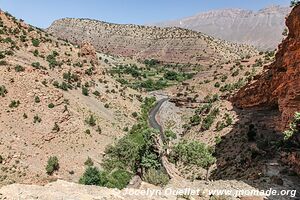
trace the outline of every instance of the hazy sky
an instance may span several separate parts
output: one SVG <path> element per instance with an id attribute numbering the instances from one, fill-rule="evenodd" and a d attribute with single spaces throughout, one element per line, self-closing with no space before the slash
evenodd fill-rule
<path id="1" fill-rule="evenodd" d="M 18 18 L 24 19 L 28 23 L 38 27 L 45 28 L 49 26 L 53 20 L 65 17 L 88 18 L 117 23 L 123 23 L 144 24 L 180 18 L 193 15 L 199 12 L 215 9 L 226 8 L 240 8 L 256 10 L 272 5 L 289 5 L 290 0 L 0 0 L 0 7 L 1 9 L 9 12 Z"/>

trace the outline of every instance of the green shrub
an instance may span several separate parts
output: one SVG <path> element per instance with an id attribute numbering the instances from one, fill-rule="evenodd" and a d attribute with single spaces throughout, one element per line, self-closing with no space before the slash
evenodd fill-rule
<path id="1" fill-rule="evenodd" d="M 196 114 L 190 118 L 190 122 L 192 126 L 195 126 L 200 124 L 201 118 L 198 114 Z"/>
<path id="2" fill-rule="evenodd" d="M 33 122 L 35 123 L 39 123 L 43 120 L 37 115 L 35 115 L 34 118 Z"/>
<path id="3" fill-rule="evenodd" d="M 93 115 L 90 115 L 85 121 L 88 125 L 93 126 L 97 125 L 96 124 L 96 120 Z"/>
<path id="4" fill-rule="evenodd" d="M 79 182 L 80 184 L 89 185 L 96 185 L 101 186 L 99 185 L 104 185 L 104 183 L 108 180 L 102 180 L 106 178 L 107 177 L 103 176 L 102 175 L 97 167 L 88 167 L 85 171 L 83 175 L 80 179 Z"/>
<path id="5" fill-rule="evenodd" d="M 0 96 L 5 97 L 5 96 L 7 93 L 7 91 L 4 85 L 1 85 L 0 88 Z"/>
<path id="6" fill-rule="evenodd" d="M 300 131 L 300 112 L 295 112 L 294 119 L 293 117 L 291 124 L 290 122 L 290 126 L 289 130 L 284 131 L 284 139 L 287 140 L 293 136 L 293 135 L 298 133 L 299 135 Z"/>
<path id="7" fill-rule="evenodd" d="M 82 86 L 82 94 L 85 96 L 89 96 L 89 91 L 87 87 Z"/>
<path id="8" fill-rule="evenodd" d="M 26 113 L 24 113 L 23 116 L 24 119 L 27 119 L 28 117 Z"/>
<path id="9" fill-rule="evenodd" d="M 80 179 L 79 182 L 80 184 L 91 185 L 95 185 L 102 186 L 110 188 L 115 188 L 122 189 L 126 187 L 132 177 L 132 174 L 126 171 L 122 170 L 117 170 L 110 173 L 103 171 L 101 172 L 97 167 L 93 167 L 89 166 L 86 170 L 83 175 Z"/>
<path id="10" fill-rule="evenodd" d="M 34 62 L 30 65 L 33 65 L 31 66 L 37 69 L 40 69 L 41 67 L 40 63 L 38 62 Z"/>
<path id="11" fill-rule="evenodd" d="M 41 42 L 37 39 L 32 39 L 32 44 L 34 47 L 38 47 L 40 43 Z"/>
<path id="12" fill-rule="evenodd" d="M 138 117 L 138 113 L 137 112 L 133 112 L 132 115 L 134 118 Z"/>
<path id="13" fill-rule="evenodd" d="M 93 166 L 94 164 L 91 158 L 89 156 L 86 161 L 85 160 L 84 165 L 89 166 Z"/>
<path id="14" fill-rule="evenodd" d="M 47 162 L 46 169 L 46 173 L 49 175 L 51 175 L 55 172 L 53 171 L 57 171 L 59 169 L 59 165 L 58 158 L 55 156 L 51 157 L 53 156 L 49 157 L 48 161 Z"/>
<path id="15" fill-rule="evenodd" d="M 204 144 L 197 141 L 187 141 L 185 140 L 178 143 L 173 147 L 171 152 L 170 155 L 170 160 L 175 163 L 180 162 L 181 162 L 186 165 L 193 165 L 205 168 L 207 168 L 213 164 L 216 160 L 213 156 L 212 154 L 213 152 Z"/>
<path id="16" fill-rule="evenodd" d="M 218 82 L 217 81 L 214 85 L 214 87 L 219 88 L 220 87 L 220 83 Z"/>
<path id="17" fill-rule="evenodd" d="M 16 108 L 20 105 L 20 101 L 18 100 L 16 101 L 15 100 L 11 101 L 11 103 L 9 105 L 10 108 Z"/>
<path id="18" fill-rule="evenodd" d="M 40 103 L 40 98 L 37 96 L 35 96 L 35 103 Z"/>
<path id="19" fill-rule="evenodd" d="M 25 68 L 20 65 L 16 65 L 15 68 L 16 73 L 17 72 L 21 72 L 25 71 Z"/>
<path id="20" fill-rule="evenodd" d="M 96 90 L 97 91 L 95 91 L 92 93 L 96 96 L 100 96 L 100 92 Z"/>
<path id="21" fill-rule="evenodd" d="M 7 65 L 8 63 L 6 61 L 2 60 L 0 62 L 0 66 Z"/>
<path id="22" fill-rule="evenodd" d="M 39 54 L 39 52 L 36 48 L 33 53 L 33 55 L 37 57 Z"/>
<path id="23" fill-rule="evenodd" d="M 49 105 L 48 103 L 48 108 L 54 108 L 56 106 L 52 103 L 50 103 Z"/>
<path id="24" fill-rule="evenodd" d="M 168 184 L 169 180 L 169 176 L 165 173 L 160 170 L 155 170 L 157 169 L 150 168 L 150 169 L 146 171 L 146 172 L 143 176 L 143 180 L 149 183 L 154 185 L 163 187 L 164 186 Z"/>

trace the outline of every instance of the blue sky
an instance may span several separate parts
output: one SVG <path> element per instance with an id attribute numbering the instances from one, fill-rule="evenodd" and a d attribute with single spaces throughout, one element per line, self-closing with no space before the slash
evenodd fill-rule
<path id="1" fill-rule="evenodd" d="M 272 5 L 289 5 L 290 0 L 0 0 L 0 7 L 1 9 L 9 12 L 18 18 L 24 19 L 28 23 L 38 27 L 45 28 L 49 26 L 53 20 L 65 17 L 87 18 L 96 19 L 109 22 L 121 23 L 145 24 L 149 23 L 175 19 L 193 15 L 200 12 L 214 9 L 229 8 L 240 8 L 256 10 Z"/>

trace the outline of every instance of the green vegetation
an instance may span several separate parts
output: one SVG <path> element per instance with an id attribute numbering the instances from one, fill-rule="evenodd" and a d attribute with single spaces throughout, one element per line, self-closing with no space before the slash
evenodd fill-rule
<path id="1" fill-rule="evenodd" d="M 225 91 L 231 92 L 235 90 L 239 89 L 245 85 L 246 83 L 246 81 L 242 78 L 240 78 L 236 83 L 232 83 L 226 84 L 219 89 L 222 92 L 227 92 Z"/>
<path id="2" fill-rule="evenodd" d="M 290 126 L 289 130 L 284 131 L 284 139 L 287 140 L 291 138 L 294 134 L 299 134 L 300 132 L 300 112 L 296 112 L 293 119 L 292 120 L 291 124 L 290 122 Z"/>
<path id="3" fill-rule="evenodd" d="M 40 98 L 37 96 L 35 96 L 35 103 L 40 103 Z"/>
<path id="4" fill-rule="evenodd" d="M 106 155 L 102 165 L 104 170 L 99 172 L 98 168 L 92 167 L 87 168 L 79 182 L 83 184 L 90 184 L 99 185 L 107 187 L 115 187 L 120 189 L 126 187 L 133 174 L 136 174 L 138 169 L 141 169 L 145 174 L 156 175 L 152 172 L 156 170 L 158 174 L 163 175 L 163 171 L 159 160 L 159 156 L 155 150 L 155 144 L 154 146 L 156 131 L 148 127 L 148 114 L 150 110 L 154 105 L 157 100 L 154 98 L 145 98 L 145 99 L 141 107 L 141 111 L 138 117 L 137 115 L 138 122 L 130 130 L 128 134 L 116 142 L 117 143 L 106 148 L 105 153 Z M 143 180 L 155 180 L 155 177 L 144 176 Z M 158 181 L 158 184 L 166 183 L 168 181 Z"/>
<path id="5" fill-rule="evenodd" d="M 40 43 L 41 42 L 37 39 L 32 39 L 32 44 L 34 47 L 38 47 Z"/>
<path id="6" fill-rule="evenodd" d="M 85 121 L 88 125 L 92 126 L 96 126 L 96 120 L 93 115 L 90 115 Z"/>
<path id="7" fill-rule="evenodd" d="M 158 90 L 178 83 L 188 79 L 192 78 L 194 74 L 188 67 L 179 65 L 162 65 L 159 61 L 153 60 L 145 60 L 142 66 L 138 67 L 138 66 L 134 64 L 126 65 L 119 65 L 114 67 L 110 70 L 110 74 L 115 77 L 117 81 L 124 85 L 128 86 L 134 89 L 140 89 L 148 91 Z"/>
<path id="8" fill-rule="evenodd" d="M 48 61 L 50 69 L 52 69 L 56 67 L 56 66 L 60 66 L 62 64 L 60 63 L 56 60 L 56 59 L 59 54 L 55 51 L 53 51 L 51 55 L 50 53 L 46 58 L 47 62 Z"/>
<path id="9" fill-rule="evenodd" d="M 25 71 L 25 68 L 20 65 L 16 65 L 15 68 L 16 73 L 17 72 L 21 72 Z"/>
<path id="10" fill-rule="evenodd" d="M 89 96 L 89 89 L 87 87 L 83 86 L 82 87 L 82 94 L 85 96 Z"/>
<path id="11" fill-rule="evenodd" d="M 59 169 L 59 167 L 58 158 L 55 156 L 51 157 L 53 156 L 49 157 L 48 162 L 47 160 L 46 172 L 48 175 L 52 175 L 54 172 L 55 171 Z"/>
<path id="12" fill-rule="evenodd" d="M 5 96 L 8 92 L 5 86 L 3 85 L 1 86 L 0 87 L 0 96 L 5 97 Z"/>
<path id="13" fill-rule="evenodd" d="M 16 108 L 20 105 L 20 101 L 18 100 L 16 101 L 15 100 L 11 101 L 11 103 L 9 105 L 10 108 Z"/>
<path id="14" fill-rule="evenodd" d="M 48 108 L 54 108 L 56 106 L 52 103 L 50 103 L 49 105 L 48 103 Z"/>
<path id="15" fill-rule="evenodd" d="M 101 171 L 96 167 L 89 166 L 86 170 L 83 175 L 80 179 L 79 182 L 80 184 L 91 185 L 96 185 L 111 188 L 116 188 L 121 189 L 125 188 L 128 184 L 132 176 L 133 175 L 128 172 L 123 170 L 117 170 L 110 173 L 109 173 L 105 171 Z"/>
<path id="16" fill-rule="evenodd" d="M 91 158 L 89 156 L 86 161 L 85 160 L 84 165 L 89 166 L 93 166 L 94 164 Z"/>
<path id="17" fill-rule="evenodd" d="M 230 126 L 232 124 L 233 120 L 229 114 L 227 113 L 224 114 L 226 115 L 222 118 L 226 121 L 224 122 L 220 122 L 220 121 L 217 123 L 216 130 L 219 131 L 223 130 L 224 128 Z"/>
<path id="18" fill-rule="evenodd" d="M 169 141 L 176 139 L 177 137 L 176 133 L 175 133 L 171 130 L 167 129 L 164 133 L 165 136 L 168 142 Z"/>
<path id="19" fill-rule="evenodd" d="M 186 165 L 194 165 L 199 167 L 206 168 L 206 169 L 212 165 L 217 160 L 212 156 L 213 151 L 204 144 L 197 141 L 187 141 L 185 140 L 180 142 L 173 147 L 171 152 L 170 155 L 170 161 L 176 164 L 180 162 Z"/>
<path id="20" fill-rule="evenodd" d="M 35 115 L 34 118 L 33 123 L 39 123 L 43 120 L 37 115 Z"/>

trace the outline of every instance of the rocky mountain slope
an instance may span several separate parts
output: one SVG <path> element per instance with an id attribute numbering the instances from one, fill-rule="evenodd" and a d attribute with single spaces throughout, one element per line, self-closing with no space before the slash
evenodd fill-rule
<path id="1" fill-rule="evenodd" d="M 153 25 L 164 27 L 179 27 L 199 31 L 217 38 L 233 42 L 242 43 L 253 45 L 262 50 L 274 50 L 283 38 L 282 33 L 285 27 L 284 23 L 286 15 L 290 12 L 290 8 L 277 6 L 267 7 L 256 12 L 251 10 L 233 9 L 216 10 L 198 14 L 193 16 L 177 20 L 158 23 Z"/>
<path id="2" fill-rule="evenodd" d="M 300 156 L 299 152 L 300 146 L 299 120 L 297 117 L 296 112 L 300 112 L 300 66 L 299 62 L 300 56 L 300 7 L 298 4 L 292 11 L 287 19 L 286 24 L 289 29 L 288 37 L 279 45 L 279 49 L 276 54 L 276 61 L 267 67 L 262 75 L 255 78 L 255 81 L 247 85 L 238 92 L 232 99 L 234 103 L 237 107 L 247 109 L 255 107 L 258 108 L 270 108 L 270 110 L 277 111 L 278 120 L 271 122 L 277 125 L 275 129 L 282 131 L 290 129 L 294 129 L 291 135 L 287 135 L 285 131 L 285 138 L 288 138 L 289 144 L 287 149 L 288 153 L 282 153 L 284 162 L 293 167 L 296 173 L 300 174 Z M 289 125 L 292 121 L 295 125 Z"/>
<path id="3" fill-rule="evenodd" d="M 79 48 L 61 40 L 55 38 L 40 30 L 30 26 L 8 14 L 1 11 L 0 16 L 0 104 L 1 108 L 0 115 L 0 185 L 17 182 L 22 183 L 43 183 L 59 177 L 68 180 L 78 181 L 84 170 L 84 163 L 88 157 L 92 158 L 97 166 L 101 161 L 103 152 L 106 146 L 125 134 L 124 127 L 129 127 L 136 121 L 130 114 L 137 111 L 142 97 L 140 93 L 122 86 L 106 74 L 106 64 L 98 59 L 98 55 L 90 44 L 86 43 Z M 45 167 L 50 156 L 56 156 L 60 164 L 59 172 L 55 173 L 51 176 L 47 176 Z"/>
<path id="4" fill-rule="evenodd" d="M 281 113 L 281 119 L 278 125 L 278 130 L 283 130 L 288 127 L 288 125 L 294 115 L 295 112 L 300 110 L 300 68 L 299 64 L 300 54 L 300 16 L 299 18 L 300 11 L 300 7 L 295 7 L 287 19 L 286 24 L 289 29 L 288 37 L 279 45 L 279 51 L 276 53 L 275 62 L 265 68 L 265 72 L 261 76 L 257 76 L 254 82 L 241 89 L 233 99 L 236 106 L 244 108 L 255 107 L 263 107 L 261 106 L 278 108 Z"/>
<path id="5" fill-rule="evenodd" d="M 257 53 L 254 48 L 246 45 L 240 45 L 216 39 L 211 37 L 197 32 L 179 28 L 160 28 L 132 25 L 123 25 L 107 23 L 95 20 L 85 19 L 78 19 L 67 18 L 54 21 L 47 31 L 57 37 L 65 39 L 75 44 L 79 44 L 85 41 L 89 42 L 95 47 L 97 51 L 109 54 L 142 59 L 151 58 L 170 63 L 175 63 L 210 64 L 216 62 L 227 60 L 236 59 L 247 55 L 251 56 Z"/>

